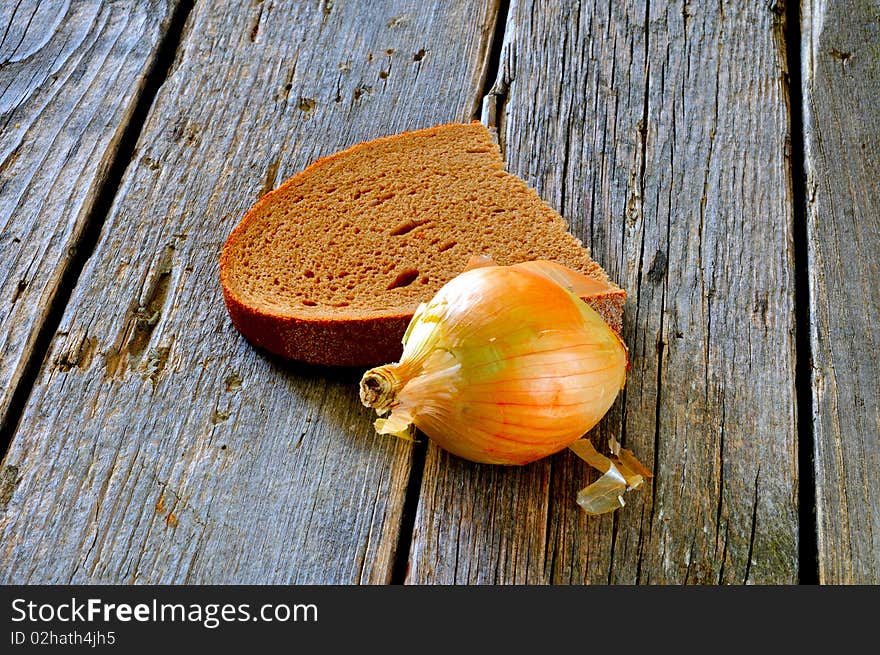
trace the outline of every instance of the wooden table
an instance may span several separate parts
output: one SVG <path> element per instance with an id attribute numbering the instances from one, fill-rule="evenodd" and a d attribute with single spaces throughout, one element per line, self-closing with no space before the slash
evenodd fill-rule
<path id="1" fill-rule="evenodd" d="M 880 7 L 876 0 L 824 2 L 630 2 L 408 0 L 336 1 L 18 0 L 0 8 L 0 417 L 7 450 L 0 474 L 0 581 L 17 583 L 880 583 L 880 397 L 878 392 L 880 205 Z M 258 197 L 316 158 L 365 139 L 475 116 L 497 129 L 507 164 L 563 214 L 612 277 L 628 290 L 624 335 L 633 359 L 627 388 L 593 436 L 597 444 L 615 435 L 649 464 L 656 477 L 613 516 L 589 517 L 574 504 L 575 492 L 596 477 L 568 451 L 523 468 L 481 466 L 458 460 L 425 441 L 412 444 L 375 434 L 355 391 L 362 371 L 317 369 L 272 358 L 251 347 L 231 326 L 218 284 L 218 254 L 229 231 Z"/>

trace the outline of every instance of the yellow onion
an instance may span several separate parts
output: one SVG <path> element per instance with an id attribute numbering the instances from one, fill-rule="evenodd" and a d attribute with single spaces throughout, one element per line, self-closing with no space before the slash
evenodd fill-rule
<path id="1" fill-rule="evenodd" d="M 376 422 L 378 432 L 405 435 L 412 423 L 445 450 L 475 462 L 499 464 L 526 464 L 564 449 L 591 429 L 606 413 L 626 381 L 627 351 L 621 340 L 595 311 L 568 289 L 577 284 L 601 284 L 552 262 L 532 262 L 510 266 L 485 265 L 464 272 L 442 287 L 431 301 L 418 307 L 405 335 L 401 361 L 369 370 L 360 383 L 363 404 L 389 416 Z"/>
<path id="2" fill-rule="evenodd" d="M 604 474 L 578 494 L 578 503 L 590 514 L 600 514 L 623 506 L 622 492 L 638 487 L 650 473 L 612 438 L 610 443 L 611 457 L 600 455 L 584 435 L 600 421 L 624 385 L 628 363 L 626 347 L 617 335 L 592 308 L 578 297 L 606 291 L 611 287 L 553 262 L 536 261 L 500 267 L 489 260 L 472 263 L 470 268 L 443 286 L 432 300 L 419 306 L 404 336 L 401 361 L 367 370 L 360 383 L 360 396 L 364 405 L 375 409 L 381 417 L 374 423 L 378 432 L 410 439 L 413 425 L 450 453 L 479 463 L 523 465 L 568 448 Z"/>

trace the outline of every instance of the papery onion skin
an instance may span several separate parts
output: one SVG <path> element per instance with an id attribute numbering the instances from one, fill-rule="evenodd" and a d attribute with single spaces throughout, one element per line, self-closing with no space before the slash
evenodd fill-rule
<path id="1" fill-rule="evenodd" d="M 625 382 L 628 352 L 620 339 L 592 308 L 554 281 L 524 265 L 511 266 L 487 266 L 466 271 L 445 285 L 430 302 L 420 307 L 407 330 L 401 362 L 368 370 L 360 384 L 363 403 L 390 417 L 376 421 L 379 432 L 399 433 L 411 422 L 441 447 L 462 458 L 481 463 L 522 465 L 560 451 L 589 431 L 607 412 Z"/>

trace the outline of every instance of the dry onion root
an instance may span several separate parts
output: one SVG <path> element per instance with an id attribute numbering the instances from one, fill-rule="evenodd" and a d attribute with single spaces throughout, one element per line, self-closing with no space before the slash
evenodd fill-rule
<path id="1" fill-rule="evenodd" d="M 596 312 L 578 297 L 609 288 L 604 284 L 552 262 L 534 261 L 506 267 L 480 260 L 440 289 L 433 299 L 418 308 L 403 338 L 404 349 L 400 362 L 367 370 L 360 383 L 360 396 L 364 405 L 375 409 L 380 418 L 375 422 L 377 432 L 412 439 L 413 425 L 449 452 L 478 463 L 523 465 L 568 448 L 604 474 L 578 494 L 578 504 L 591 515 L 620 508 L 624 491 L 638 487 L 649 474 L 633 455 L 612 441 L 612 458 L 602 456 L 583 435 L 593 428 L 609 409 L 625 382 L 628 359 L 625 345 Z"/>

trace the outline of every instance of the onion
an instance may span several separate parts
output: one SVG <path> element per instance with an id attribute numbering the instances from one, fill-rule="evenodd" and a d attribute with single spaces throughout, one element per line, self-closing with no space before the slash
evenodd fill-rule
<path id="1" fill-rule="evenodd" d="M 623 490 L 637 486 L 648 471 L 635 471 L 612 452 L 613 460 L 601 456 L 583 436 L 601 420 L 625 383 L 628 351 L 620 338 L 592 308 L 575 295 L 598 291 L 608 286 L 552 262 L 541 261 L 505 266 L 484 263 L 461 274 L 442 287 L 431 301 L 419 306 L 403 338 L 404 350 L 400 361 L 366 371 L 360 383 L 360 400 L 383 417 L 376 421 L 377 432 L 410 439 L 413 425 L 448 452 L 478 463 L 522 465 L 553 454 L 580 441 L 572 450 L 605 474 L 601 479 L 580 493 L 578 503 L 592 514 L 619 508 Z"/>

